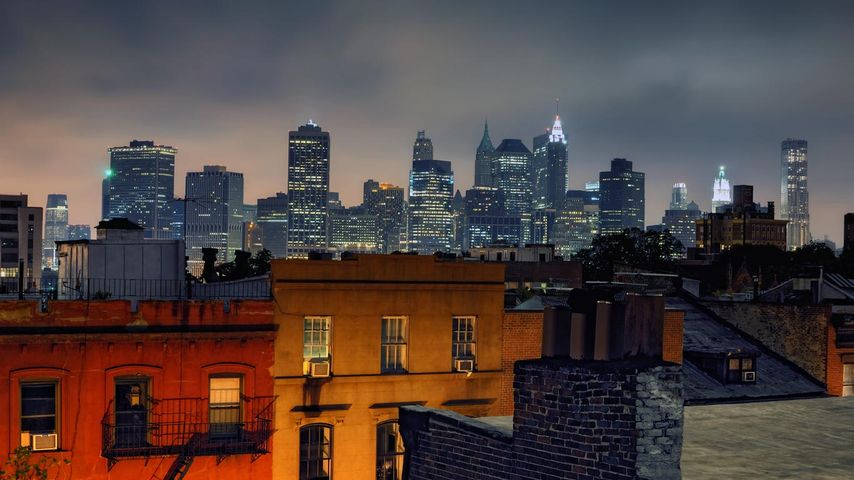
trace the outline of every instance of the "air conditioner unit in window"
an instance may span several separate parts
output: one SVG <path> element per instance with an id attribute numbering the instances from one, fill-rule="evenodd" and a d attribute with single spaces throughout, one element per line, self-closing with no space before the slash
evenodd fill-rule
<path id="1" fill-rule="evenodd" d="M 313 359 L 309 364 L 309 376 L 317 378 L 329 377 L 331 368 L 329 361 L 324 360 L 318 361 Z"/>
<path id="2" fill-rule="evenodd" d="M 33 451 L 37 451 L 56 450 L 58 447 L 58 437 L 56 433 L 50 434 L 39 434 L 31 436 L 31 445 Z"/>
<path id="3" fill-rule="evenodd" d="M 743 371 L 742 374 L 742 382 L 755 382 L 756 380 L 756 372 L 754 371 Z"/>
<path id="4" fill-rule="evenodd" d="M 470 359 L 455 359 L 455 370 L 458 372 L 473 372 L 475 367 L 474 360 Z"/>

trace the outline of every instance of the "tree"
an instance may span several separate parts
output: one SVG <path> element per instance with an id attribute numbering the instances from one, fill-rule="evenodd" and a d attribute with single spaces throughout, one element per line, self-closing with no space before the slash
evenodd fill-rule
<path id="1" fill-rule="evenodd" d="M 45 456 L 40 456 L 37 461 L 33 461 L 31 449 L 25 447 L 17 447 L 0 469 L 0 480 L 47 480 L 51 469 L 60 463 L 56 458 Z M 67 459 L 64 463 L 70 463 Z"/>
<path id="2" fill-rule="evenodd" d="M 255 254 L 249 261 L 252 271 L 252 275 L 257 276 L 263 275 L 271 271 L 272 253 L 266 249 L 262 249 Z"/>
<path id="3" fill-rule="evenodd" d="M 582 263 L 585 279 L 596 280 L 610 280 L 614 272 L 614 265 L 620 264 L 658 270 L 671 270 L 675 265 L 676 260 L 680 257 L 683 250 L 682 244 L 667 231 L 659 232 L 652 231 L 644 232 L 638 229 L 628 229 L 619 234 L 600 236 L 594 239 L 590 248 L 579 251 L 574 258 Z"/>

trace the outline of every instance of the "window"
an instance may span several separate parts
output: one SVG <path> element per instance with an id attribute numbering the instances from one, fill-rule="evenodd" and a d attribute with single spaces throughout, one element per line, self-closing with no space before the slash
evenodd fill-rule
<path id="1" fill-rule="evenodd" d="M 472 316 L 460 316 L 453 317 L 452 338 L 452 361 L 456 370 L 456 360 L 476 360 L 476 332 L 475 327 L 476 321 L 476 317 Z"/>
<path id="2" fill-rule="evenodd" d="M 238 376 L 219 376 L 209 378 L 209 410 L 210 432 L 211 436 L 233 438 L 238 436 L 241 422 L 241 410 L 242 378 Z"/>
<path id="3" fill-rule="evenodd" d="M 752 357 L 729 358 L 727 362 L 726 383 L 748 383 L 756 381 L 755 369 L 755 359 Z"/>
<path id="4" fill-rule="evenodd" d="M 299 480 L 330 480 L 332 477 L 332 427 L 325 425 L 310 425 L 300 429 L 300 467 Z"/>
<path id="5" fill-rule="evenodd" d="M 404 447 L 402 437 L 399 431 L 399 423 L 396 421 L 390 421 L 379 424 L 377 428 L 377 443 L 376 476 L 377 480 L 399 480 L 403 478 L 403 469 Z"/>
<path id="6" fill-rule="evenodd" d="M 309 363 L 313 360 L 330 360 L 331 352 L 331 327 L 332 317 L 328 316 L 306 316 L 304 320 L 304 374 L 309 374 Z"/>
<path id="7" fill-rule="evenodd" d="M 21 433 L 27 432 L 31 435 L 46 435 L 58 433 L 57 424 L 57 382 L 30 382 L 21 384 L 21 394 L 20 429 Z"/>
<path id="8" fill-rule="evenodd" d="M 404 316 L 388 316 L 382 318 L 381 345 L 381 373 L 405 373 L 407 368 L 407 323 L 408 318 Z"/>

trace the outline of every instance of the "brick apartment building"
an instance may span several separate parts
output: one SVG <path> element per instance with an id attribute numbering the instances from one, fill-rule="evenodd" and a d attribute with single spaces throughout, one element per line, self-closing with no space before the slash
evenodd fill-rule
<path id="1" fill-rule="evenodd" d="M 34 454 L 71 462 L 59 463 L 58 479 L 182 478 L 191 479 L 228 478 L 271 478 L 272 471 L 271 444 L 274 414 L 272 367 L 275 330 L 272 301 L 203 301 L 187 302 L 106 300 L 102 301 L 51 301 L 44 308 L 37 301 L 0 301 L 0 434 L 0 455 L 4 457 L 21 445 L 32 448 Z"/>

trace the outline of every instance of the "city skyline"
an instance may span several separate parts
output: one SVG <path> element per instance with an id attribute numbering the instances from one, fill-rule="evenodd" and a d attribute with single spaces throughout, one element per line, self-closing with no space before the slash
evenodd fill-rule
<path id="1" fill-rule="evenodd" d="M 140 137 L 177 147 L 176 179 L 207 164 L 221 164 L 246 174 L 246 199 L 265 198 L 285 189 L 287 132 L 312 117 L 331 133 L 335 159 L 329 183 L 347 205 L 360 204 L 361 183 L 368 178 L 406 186 L 414 132 L 426 128 L 436 145 L 435 157 L 450 160 L 461 192 L 474 185 L 474 153 L 487 118 L 492 139 L 520 138 L 530 150 L 533 137 L 550 126 L 554 97 L 561 97 L 561 117 L 569 148 L 570 189 L 580 189 L 614 158 L 625 157 L 647 174 L 646 218 L 659 218 L 669 204 L 669 184 L 684 181 L 703 210 L 710 210 L 709 180 L 722 163 L 733 184 L 755 184 L 757 200 L 779 200 L 779 179 L 765 173 L 779 166 L 779 141 L 792 136 L 810 141 L 811 227 L 813 237 L 842 241 L 842 215 L 852 207 L 847 188 L 854 180 L 854 173 L 845 167 L 851 145 L 845 134 L 853 126 L 846 105 L 854 100 L 848 88 L 852 75 L 844 46 L 854 40 L 846 29 L 848 12 L 822 5 L 805 8 L 776 3 L 716 6 L 623 6 L 617 10 L 588 5 L 566 5 L 543 25 L 532 21 L 536 13 L 516 5 L 496 4 L 487 15 L 501 27 L 520 22 L 526 35 L 504 37 L 470 22 L 481 10 L 476 6 L 453 6 L 462 21 L 444 21 L 439 6 L 412 15 L 413 5 L 390 5 L 383 18 L 366 18 L 353 27 L 345 20 L 359 13 L 348 5 L 330 5 L 331 19 L 315 11 L 260 11 L 235 7 L 206 12 L 191 29 L 179 20 L 194 7 L 153 5 L 144 12 L 154 20 L 136 25 L 142 40 L 122 36 L 120 27 L 132 24 L 143 11 L 96 3 L 77 12 L 64 5 L 45 13 L 25 4 L 4 4 L 0 9 L 0 62 L 17 65 L 2 81 L 0 115 L 17 120 L 0 137 L 10 147 L 0 154 L 4 172 L 0 187 L 5 192 L 25 192 L 37 205 L 51 193 L 68 193 L 71 224 L 97 224 L 101 173 L 108 165 L 107 148 Z M 205 47 L 205 82 L 191 69 L 198 44 L 215 33 L 229 42 L 218 54 Z M 505 74 L 496 51 L 519 59 L 520 70 L 545 72 L 538 76 Z M 298 64 L 288 60 L 300 47 L 330 54 L 328 59 Z M 418 46 L 426 57 L 406 58 L 393 45 Z M 336 27 L 331 35 L 301 35 L 326 22 Z M 44 35 L 24 36 L 19 24 L 34 24 Z M 169 33 L 169 41 L 154 39 L 160 29 Z M 791 71 L 791 61 L 800 59 L 805 67 Z M 348 68 L 347 82 L 332 73 Z M 64 76 L 51 75 L 51 68 L 63 68 Z M 184 195 L 179 181 L 175 194 Z"/>

